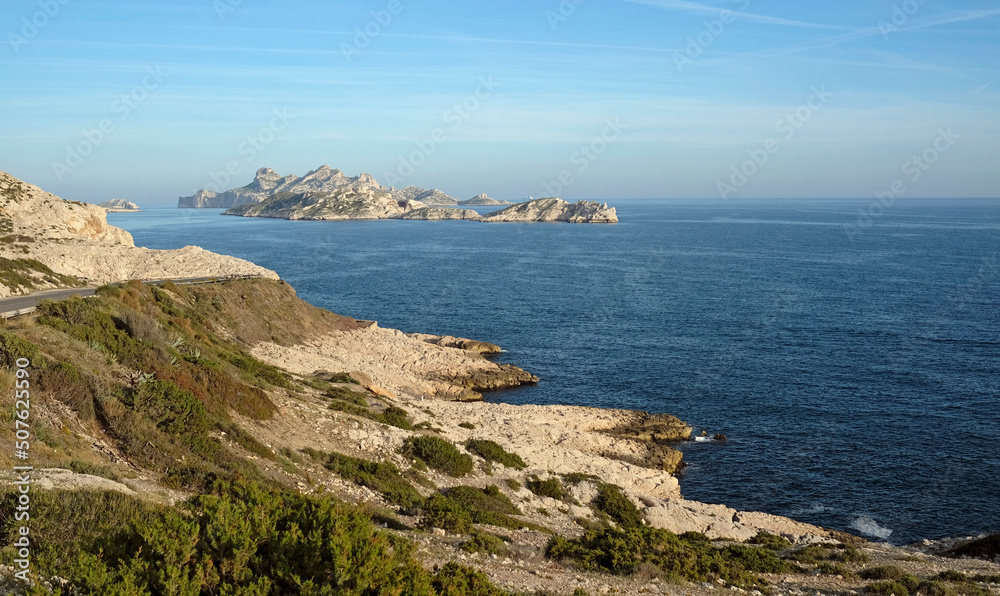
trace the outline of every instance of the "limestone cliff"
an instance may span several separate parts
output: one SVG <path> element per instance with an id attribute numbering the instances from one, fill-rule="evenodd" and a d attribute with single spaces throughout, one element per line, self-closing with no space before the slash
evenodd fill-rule
<path id="1" fill-rule="evenodd" d="M 324 165 L 300 177 L 292 175 L 282 177 L 269 167 L 258 170 L 253 181 L 246 186 L 219 193 L 209 190 L 200 190 L 195 195 L 179 198 L 178 208 L 230 208 L 242 205 L 262 202 L 275 195 L 283 193 L 330 192 L 345 187 L 384 190 L 370 174 L 363 173 L 355 177 L 349 177 L 340 170 Z"/>
<path id="2" fill-rule="evenodd" d="M 572 204 L 559 198 L 542 198 L 520 203 L 502 210 L 482 216 L 480 221 L 492 223 L 497 222 L 554 222 L 585 223 L 617 223 L 618 219 L 615 208 L 600 203 L 589 201 L 581 201 Z"/>
<path id="3" fill-rule="evenodd" d="M 154 250 L 135 247 L 132 236 L 126 231 L 108 224 L 106 218 L 107 210 L 100 206 L 65 200 L 0 171 L 0 233 L 4 241 L 0 243 L 0 257 L 12 259 L 36 259 L 58 274 L 85 278 L 102 283 L 135 279 L 172 278 L 223 275 L 257 275 L 277 279 L 274 272 L 244 260 L 213 253 L 191 246 L 176 250 Z M 12 294 L 23 293 L 14 287 Z"/>
<path id="4" fill-rule="evenodd" d="M 241 205 L 228 210 L 223 214 L 250 217 L 259 217 L 295 220 L 346 220 L 395 218 L 425 207 L 423 203 L 413 200 L 398 201 L 388 193 L 372 187 L 362 187 L 350 186 L 327 192 L 279 193 L 259 203 Z"/>

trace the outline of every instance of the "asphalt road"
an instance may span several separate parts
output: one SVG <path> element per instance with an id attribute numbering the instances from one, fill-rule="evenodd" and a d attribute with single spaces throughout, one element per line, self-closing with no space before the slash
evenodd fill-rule
<path id="1" fill-rule="evenodd" d="M 94 288 L 72 288 L 70 289 L 61 289 L 38 292 L 27 295 L 0 299 L 0 313 L 7 313 L 37 306 L 42 299 L 54 300 L 62 300 L 77 294 L 82 297 L 92 296 L 96 293 Z M 227 281 L 227 278 L 213 277 L 171 279 L 176 284 L 187 285 Z M 169 280 L 160 279 L 156 280 L 147 280 L 143 283 L 152 284 L 162 283 Z"/>
<path id="2" fill-rule="evenodd" d="M 10 312 L 37 306 L 40 300 L 46 299 L 51 300 L 61 300 L 66 299 L 74 295 L 78 295 L 82 297 L 91 296 L 95 294 L 95 288 L 73 288 L 71 289 L 59 289 L 33 293 L 29 295 L 0 299 L 0 312 Z"/>

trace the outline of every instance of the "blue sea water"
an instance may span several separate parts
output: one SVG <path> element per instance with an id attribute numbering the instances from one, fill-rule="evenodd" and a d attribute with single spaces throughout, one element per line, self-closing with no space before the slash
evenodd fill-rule
<path id="1" fill-rule="evenodd" d="M 111 214 L 108 220 L 132 232 L 138 245 L 170 249 L 190 244 L 245 258 L 278 272 L 305 300 L 333 311 L 408 331 L 459 335 L 498 343 L 507 350 L 502 357 L 540 376 L 539 385 L 490 395 L 488 399 L 512 403 L 567 404 L 643 409 L 674 414 L 701 430 L 728 435 L 727 443 L 686 442 L 681 488 L 686 498 L 777 514 L 898 543 L 1000 530 L 1000 200 L 901 200 L 886 210 L 869 210 L 869 200 L 732 202 L 616 201 L 621 221 L 618 225 L 482 224 L 467 222 L 300 222 L 222 217 L 217 210 L 153 210 L 138 214 Z"/>

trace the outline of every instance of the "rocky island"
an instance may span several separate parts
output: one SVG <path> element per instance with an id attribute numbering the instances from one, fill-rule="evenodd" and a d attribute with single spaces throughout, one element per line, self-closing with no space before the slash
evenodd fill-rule
<path id="1" fill-rule="evenodd" d="M 475 211 L 458 209 L 459 206 L 502 206 L 510 203 L 493 199 L 484 194 L 465 201 L 459 201 L 436 189 L 428 190 L 413 186 L 397 189 L 380 185 L 371 175 L 363 173 L 355 177 L 348 177 L 342 171 L 323 166 L 301 177 L 290 176 L 282 177 L 269 168 L 261 168 L 249 185 L 220 193 L 204 190 L 179 200 L 179 208 L 227 207 L 226 215 L 304 220 L 400 219 L 419 220 L 463 220 L 487 222 L 535 222 L 616 223 L 618 219 L 615 208 L 595 202 L 583 201 L 572 204 L 557 198 L 533 199 L 493 213 L 482 215 Z"/>
<path id="2" fill-rule="evenodd" d="M 545 381 L 513 365 L 485 358 L 502 350 L 489 342 L 397 331 L 313 307 L 274 275 L 202 285 L 128 282 L 132 270 L 102 268 L 106 280 L 126 283 L 98 288 L 96 298 L 41 303 L 37 319 L 6 322 L 0 332 L 0 398 L 6 411 L 14 411 L 15 369 L 28 361 L 31 385 L 31 533 L 46 538 L 32 543 L 31 594 L 122 593 L 121 586 L 142 586 L 128 593 L 252 594 L 319 593 L 475 596 L 599 594 L 718 596 L 723 593 L 846 596 L 859 593 L 985 596 L 1000 593 L 1000 569 L 994 537 L 895 548 L 781 517 L 685 500 L 676 474 L 682 459 L 676 445 L 691 438 L 691 426 L 670 415 L 572 406 L 521 406 L 479 402 L 482 392 Z M 151 254 L 133 246 L 129 234 L 106 224 L 103 209 L 62 200 L 0 172 L 1 224 L 14 246 L 30 249 L 40 266 L 62 272 L 90 270 L 106 251 L 138 263 Z M 163 276 L 244 271 L 253 264 L 201 251 L 199 261 L 182 264 L 178 250 L 165 252 Z M 15 495 L 14 452 L 0 451 L 5 503 Z M 0 593 L 21 595 L 28 591 L 13 567 L 0 566 Z M 6 523 L 0 549 L 13 556 L 14 526 Z M 0 439 L 14 445 L 14 424 L 3 424 Z M 340 192 L 366 198 L 367 192 L 353 187 Z M 550 201 L 532 209 L 567 209 Z M 390 211 L 393 198 L 377 199 Z"/>
<path id="3" fill-rule="evenodd" d="M 114 199 L 97 204 L 98 206 L 105 208 L 108 212 L 119 213 L 128 213 L 141 211 L 139 207 L 136 203 L 120 199 Z"/>

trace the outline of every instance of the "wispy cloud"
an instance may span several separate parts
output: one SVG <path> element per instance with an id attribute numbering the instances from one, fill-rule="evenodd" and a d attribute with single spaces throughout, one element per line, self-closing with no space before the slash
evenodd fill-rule
<path id="1" fill-rule="evenodd" d="M 728 11 L 743 19 L 759 23 L 779 26 L 827 30 L 854 31 L 855 29 L 848 27 L 827 24 L 813 23 L 739 11 Z M 673 10 L 697 14 L 705 14 L 718 15 L 724 11 L 722 8 L 685 0 L 622 0 L 630 3 L 647 5 L 669 10 Z"/>

